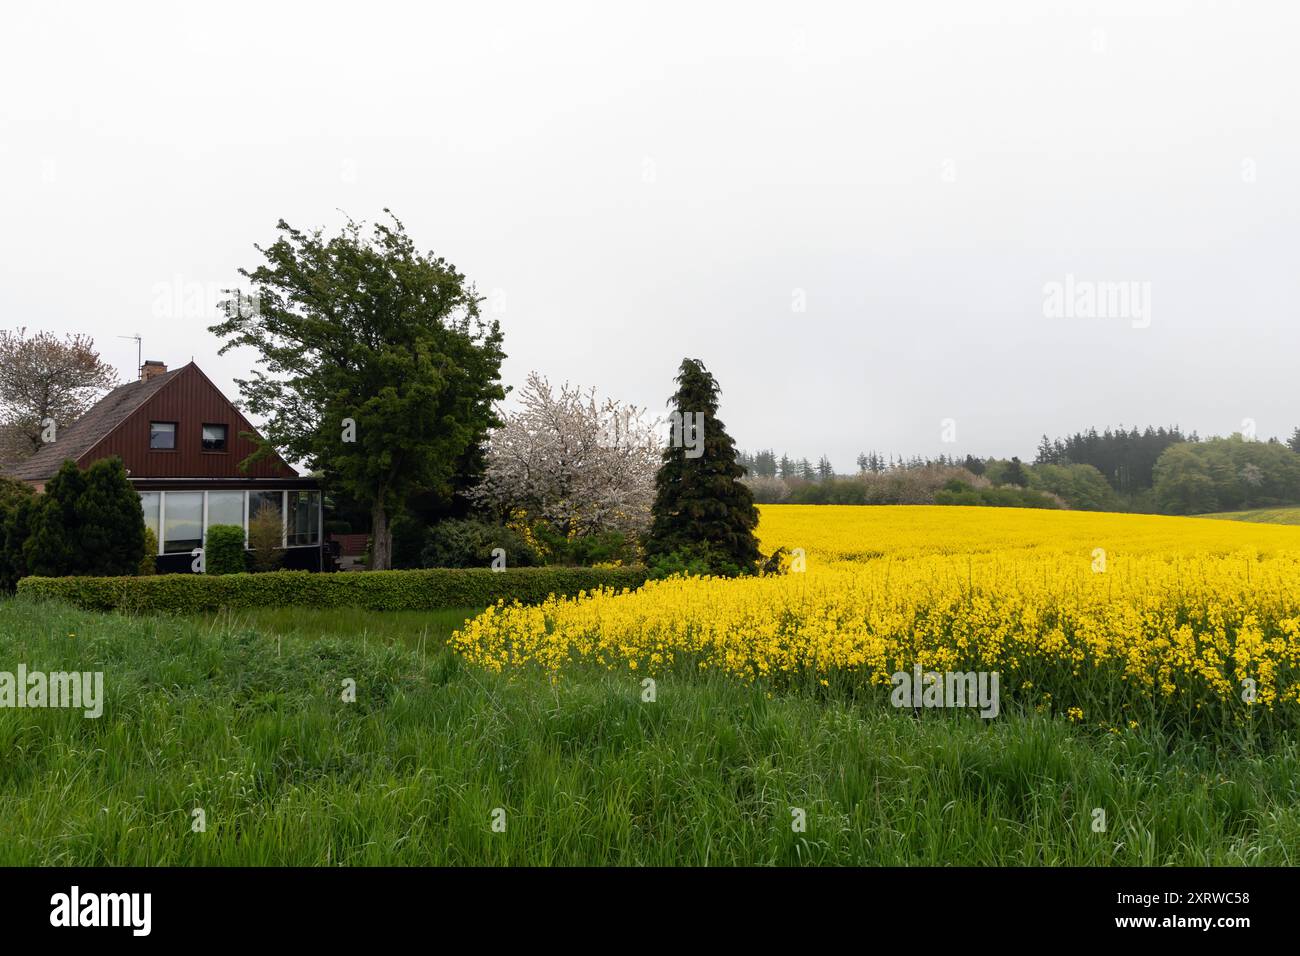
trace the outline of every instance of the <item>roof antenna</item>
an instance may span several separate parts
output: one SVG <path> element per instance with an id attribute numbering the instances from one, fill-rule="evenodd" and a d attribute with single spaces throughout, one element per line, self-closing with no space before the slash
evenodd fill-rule
<path id="1" fill-rule="evenodd" d="M 127 339 L 133 339 L 137 345 L 137 382 L 143 374 L 142 349 L 142 336 L 138 333 L 134 335 L 120 335 L 116 337 Z"/>

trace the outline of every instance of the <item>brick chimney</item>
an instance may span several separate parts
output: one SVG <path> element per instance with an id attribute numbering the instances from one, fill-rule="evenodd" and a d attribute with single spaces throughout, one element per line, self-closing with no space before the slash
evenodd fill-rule
<path id="1" fill-rule="evenodd" d="M 164 363 L 154 360 L 146 360 L 143 365 L 141 371 L 141 381 L 147 381 L 168 371 L 167 367 Z"/>

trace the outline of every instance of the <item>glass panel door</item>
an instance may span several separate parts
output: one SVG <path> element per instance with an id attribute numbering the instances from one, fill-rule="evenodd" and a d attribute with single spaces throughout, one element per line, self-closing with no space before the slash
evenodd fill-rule
<path id="1" fill-rule="evenodd" d="M 165 506 L 164 553 L 185 553 L 202 546 L 203 492 L 166 492 Z"/>

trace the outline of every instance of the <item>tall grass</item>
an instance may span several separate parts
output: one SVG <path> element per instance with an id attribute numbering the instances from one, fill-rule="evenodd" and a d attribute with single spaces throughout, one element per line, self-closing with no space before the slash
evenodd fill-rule
<path id="1" fill-rule="evenodd" d="M 380 613 L 360 608 L 332 608 L 324 609 L 282 607 L 233 610 L 196 617 L 201 626 L 239 629 L 254 628 L 280 637 L 289 636 L 316 639 L 325 637 L 342 638 L 384 645 L 398 645 L 427 654 L 440 652 L 451 634 L 484 609 L 471 607 L 421 611 L 388 611 Z"/>
<path id="2" fill-rule="evenodd" d="M 488 674 L 427 643 L 276 634 L 269 622 L 122 617 L 12 602 L 0 604 L 0 669 L 104 670 L 108 704 L 98 721 L 69 710 L 0 710 L 0 864 L 132 865 L 579 864 L 1125 864 L 1295 864 L 1300 850 L 1300 751 L 1289 740 L 1268 751 L 1220 752 L 1212 745 L 1139 733 L 1102 734 L 1034 715 L 984 721 L 929 711 L 918 718 L 887 708 L 790 692 L 778 695 L 719 676 L 664 676 L 650 704 L 634 676 L 579 669 L 552 683 L 540 673 Z M 355 704 L 339 699 L 345 678 L 357 681 Z M 806 812 L 806 832 L 792 830 L 792 807 Z M 206 813 L 206 833 L 191 830 L 196 807 Z M 1094 807 L 1106 811 L 1106 830 L 1094 832 Z M 505 832 L 492 830 L 494 809 L 504 809 Z M 379 634 L 385 618 L 368 614 Z"/>

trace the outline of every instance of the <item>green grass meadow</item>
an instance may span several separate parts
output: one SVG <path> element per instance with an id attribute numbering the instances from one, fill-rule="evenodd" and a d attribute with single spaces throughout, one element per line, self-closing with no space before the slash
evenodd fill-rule
<path id="1" fill-rule="evenodd" d="M 359 641 L 364 645 L 401 646 L 425 655 L 445 652 L 444 645 L 453 632 L 467 620 L 484 609 L 470 607 L 431 611 L 392 611 L 378 612 L 357 608 L 318 609 L 282 607 L 251 609 L 205 615 L 195 619 L 200 626 L 225 630 L 255 629 L 278 638 L 293 637 L 310 639 L 335 638 Z"/>
<path id="2" fill-rule="evenodd" d="M 1242 521 L 1259 523 L 1295 525 L 1300 523 L 1300 507 L 1282 507 L 1207 514 L 1201 517 L 1217 519 Z"/>
<path id="3" fill-rule="evenodd" d="M 776 695 L 720 677 L 662 678 L 654 702 L 643 702 L 635 675 L 582 671 L 554 683 L 536 672 L 498 676 L 463 664 L 441 644 L 467 611 L 421 614 L 263 612 L 254 617 L 132 618 L 10 600 L 0 604 L 0 670 L 104 670 L 107 704 L 99 720 L 68 710 L 0 708 L 0 865 L 739 864 L 1094 865 L 1295 864 L 1300 856 L 1300 752 L 1290 740 L 1257 752 L 1133 733 L 1108 736 L 1058 719 L 1021 715 L 988 721 L 953 713 L 912 714 L 795 693 Z M 344 679 L 356 680 L 356 702 L 341 700 Z M 1105 832 L 1094 830 L 1094 808 L 1105 810 Z M 194 833 L 195 808 L 204 810 L 206 831 Z M 806 829 L 795 832 L 795 809 L 804 811 Z"/>

